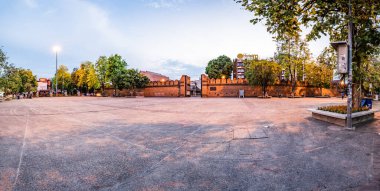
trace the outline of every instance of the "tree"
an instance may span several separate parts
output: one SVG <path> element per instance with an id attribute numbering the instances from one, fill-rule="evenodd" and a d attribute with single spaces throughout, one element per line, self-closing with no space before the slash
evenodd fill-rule
<path id="1" fill-rule="evenodd" d="M 131 90 L 132 90 L 133 94 L 136 93 L 134 92 L 136 88 L 145 88 L 146 86 L 149 82 L 150 81 L 149 78 L 143 75 L 136 69 L 128 69 L 127 71 L 127 75 L 125 80 L 127 81 L 126 83 L 128 87 L 127 88 Z"/>
<path id="2" fill-rule="evenodd" d="M 283 39 L 278 39 L 277 44 L 277 48 L 278 52 L 275 59 L 280 63 L 283 69 L 285 69 L 285 76 L 290 79 L 292 90 L 293 97 L 295 92 L 297 81 L 304 81 L 305 73 L 305 64 L 307 64 L 311 58 L 311 55 L 307 42 L 299 38 L 299 36 L 293 37 L 289 36 Z"/>
<path id="3" fill-rule="evenodd" d="M 57 70 L 58 85 L 58 89 L 61 89 L 61 91 L 65 90 L 70 91 L 72 87 L 72 82 L 73 84 L 70 73 L 68 72 L 68 68 L 64 65 L 60 65 L 58 69 Z M 55 75 L 52 79 L 52 87 L 55 87 L 56 82 L 56 78 Z"/>
<path id="4" fill-rule="evenodd" d="M 93 65 L 90 61 L 86 61 L 81 63 L 80 67 L 78 69 L 74 69 L 73 73 L 71 77 L 73 81 L 79 89 L 83 92 L 94 92 L 100 85 L 98 79 L 98 77 L 96 73 L 94 63 Z"/>
<path id="5" fill-rule="evenodd" d="M 353 35 L 353 44 L 352 48 L 353 52 L 353 72 L 354 78 L 352 83 L 361 84 L 362 78 L 361 72 L 363 63 L 372 57 L 373 54 L 378 50 L 380 43 L 380 21 L 379 17 L 380 13 L 380 1 L 376 0 L 363 0 L 351 1 L 352 9 L 352 17 L 349 16 L 349 1 L 345 0 L 325 1 L 296 0 L 290 1 L 245 0 L 234 0 L 239 3 L 247 10 L 253 12 L 254 18 L 250 21 L 254 24 L 264 21 L 268 31 L 277 38 L 282 38 L 286 35 L 295 36 L 301 32 L 301 26 L 311 26 L 311 30 L 307 36 L 307 40 L 318 39 L 323 35 L 328 34 L 331 41 L 346 40 L 348 35 L 347 30 L 347 26 L 350 20 L 352 21 Z M 354 96 L 354 107 L 359 106 L 360 94 Z"/>
<path id="6" fill-rule="evenodd" d="M 1 90 L 6 91 L 4 90 L 5 86 L 5 82 L 6 84 L 5 78 L 7 63 L 7 59 L 6 55 L 0 47 L 0 92 Z"/>
<path id="7" fill-rule="evenodd" d="M 87 75 L 86 82 L 88 89 L 93 90 L 94 92 L 94 90 L 99 88 L 100 86 L 94 65 L 93 64 L 89 64 L 88 66 L 87 64 L 86 71 Z"/>
<path id="8" fill-rule="evenodd" d="M 126 78 L 127 74 L 126 70 L 127 64 L 122 58 L 120 55 L 114 54 L 116 55 L 111 55 L 108 59 L 108 69 L 106 77 L 107 77 L 112 84 L 113 88 L 114 86 L 115 95 L 117 95 L 117 89 L 121 90 L 128 85 L 124 79 Z"/>
<path id="9" fill-rule="evenodd" d="M 251 61 L 246 61 L 246 74 L 248 81 L 252 86 L 256 85 L 260 85 L 262 87 L 263 95 L 265 98 L 267 95 L 267 86 L 270 85 L 274 84 L 278 78 L 279 74 L 280 74 L 281 68 L 279 64 L 273 61 L 263 60 L 249 60 Z"/>
<path id="10" fill-rule="evenodd" d="M 305 68 L 307 77 L 307 83 L 312 86 L 320 88 L 321 97 L 322 95 L 322 88 L 330 88 L 333 72 L 332 66 L 325 64 L 321 63 L 317 64 L 313 63 L 309 63 L 311 64 L 307 64 Z"/>
<path id="11" fill-rule="evenodd" d="M 222 55 L 217 58 L 212 60 L 208 62 L 208 66 L 206 67 L 205 72 L 207 74 L 209 78 L 223 78 L 221 77 L 229 78 L 233 69 L 233 65 L 231 59 L 228 57 L 224 55 Z"/>
<path id="12" fill-rule="evenodd" d="M 364 63 L 364 71 L 362 75 L 363 75 L 363 87 L 366 94 L 370 94 L 374 93 L 379 94 L 380 92 L 380 60 L 379 60 L 375 58 L 369 61 Z"/>
<path id="13" fill-rule="evenodd" d="M 11 94 L 27 92 L 29 93 L 31 92 L 35 92 L 37 87 L 37 83 L 36 76 L 34 76 L 32 71 L 27 69 L 19 68 L 15 67 L 13 64 L 9 64 L 7 61 L 7 57 L 5 53 L 0 48 L 0 92 L 1 90 L 5 92 L 5 94 Z"/>
<path id="14" fill-rule="evenodd" d="M 96 71 L 98 78 L 99 83 L 101 84 L 102 94 L 103 96 L 104 94 L 105 85 L 108 81 L 107 75 L 108 67 L 108 60 L 106 56 L 100 56 L 96 62 Z"/>
<path id="15" fill-rule="evenodd" d="M 18 69 L 17 72 L 18 72 L 21 79 L 21 83 L 19 88 L 19 92 L 28 92 L 28 93 L 32 92 L 36 92 L 37 90 L 37 86 L 38 86 L 36 77 L 31 70 L 27 69 Z"/>
<path id="16" fill-rule="evenodd" d="M 4 82 L 4 88 L 5 94 L 15 94 L 20 92 L 20 88 L 22 85 L 22 80 L 20 76 L 19 69 L 15 67 L 11 64 L 10 64 L 5 67 Z"/>

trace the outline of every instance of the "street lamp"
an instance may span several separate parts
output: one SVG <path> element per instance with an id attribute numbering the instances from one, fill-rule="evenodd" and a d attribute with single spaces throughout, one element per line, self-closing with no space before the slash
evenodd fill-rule
<path id="1" fill-rule="evenodd" d="M 56 58 L 56 68 L 55 79 L 56 77 L 55 81 L 56 81 L 55 87 L 55 91 L 56 97 L 57 95 L 58 91 L 57 93 L 58 82 L 57 69 L 58 61 L 57 57 L 58 53 L 61 49 L 61 47 L 57 45 L 56 45 L 54 46 L 53 47 L 53 52 L 55 52 Z"/>

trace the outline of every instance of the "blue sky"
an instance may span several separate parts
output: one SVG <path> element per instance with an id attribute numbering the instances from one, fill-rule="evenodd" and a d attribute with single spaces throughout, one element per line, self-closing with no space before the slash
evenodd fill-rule
<path id="1" fill-rule="evenodd" d="M 112 0 L 53 0 L 0 0 L 0 45 L 7 54 L 10 62 L 19 67 L 30 68 L 39 77 L 51 77 L 55 71 L 55 55 L 52 50 L 53 45 L 60 45 L 62 49 L 58 56 L 59 64 L 64 64 L 71 70 L 82 62 L 88 60 L 94 62 L 102 55 L 120 54 L 127 62 L 129 67 L 158 72 L 175 79 L 183 74 L 187 74 L 194 78 L 199 78 L 209 60 L 223 54 L 233 58 L 239 53 L 257 54 L 262 58 L 267 58 L 272 56 L 275 50 L 275 45 L 270 34 L 266 32 L 266 27 L 262 24 L 252 25 L 249 21 L 253 15 L 231 0 Z M 328 39 L 325 37 L 317 41 L 308 43 L 314 56 L 318 55 L 324 47 L 328 45 Z"/>

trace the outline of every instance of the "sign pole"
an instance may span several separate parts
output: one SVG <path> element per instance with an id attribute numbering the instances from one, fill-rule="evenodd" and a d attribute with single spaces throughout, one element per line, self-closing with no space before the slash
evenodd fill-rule
<path id="1" fill-rule="evenodd" d="M 353 129 L 352 124 L 352 104 L 353 106 L 352 99 L 352 56 L 352 20 L 351 15 L 352 17 L 351 10 L 351 0 L 349 0 L 349 15 L 348 34 L 348 48 L 349 46 L 348 53 L 348 90 L 347 109 L 347 124 L 346 124 L 348 129 Z"/>

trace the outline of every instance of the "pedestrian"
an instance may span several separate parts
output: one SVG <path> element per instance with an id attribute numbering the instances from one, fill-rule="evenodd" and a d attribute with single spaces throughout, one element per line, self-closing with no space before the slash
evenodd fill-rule
<path id="1" fill-rule="evenodd" d="M 345 93 L 343 91 L 341 92 L 342 100 L 344 99 Z"/>

